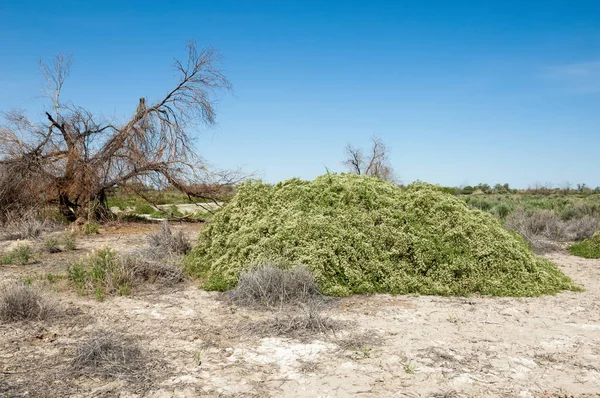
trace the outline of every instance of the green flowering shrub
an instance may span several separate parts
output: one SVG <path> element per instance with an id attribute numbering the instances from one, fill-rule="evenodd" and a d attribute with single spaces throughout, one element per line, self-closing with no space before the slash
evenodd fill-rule
<path id="1" fill-rule="evenodd" d="M 196 246 L 185 262 L 188 272 L 205 278 L 205 288 L 211 290 L 226 290 L 236 286 L 241 271 L 262 260 L 280 258 L 282 264 L 301 264 L 312 272 L 323 293 L 331 295 L 384 292 L 396 294 L 415 293 L 419 294 L 464 295 L 472 293 L 506 296 L 532 296 L 555 293 L 565 289 L 578 290 L 577 286 L 548 260 L 536 257 L 518 235 L 503 228 L 496 218 L 479 210 L 470 210 L 463 201 L 433 185 L 418 183 L 402 189 L 376 178 L 347 174 L 328 174 L 311 181 L 293 179 L 273 185 L 251 180 L 241 186 L 232 200 L 218 212 L 201 232 Z"/>

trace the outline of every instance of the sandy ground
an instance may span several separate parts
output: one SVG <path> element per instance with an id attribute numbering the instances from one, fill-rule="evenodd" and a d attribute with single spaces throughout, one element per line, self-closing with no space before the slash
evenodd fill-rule
<path id="1" fill-rule="evenodd" d="M 0 397 L 330 397 L 600 397 L 600 275 L 600 260 L 579 259 L 563 252 L 548 256 L 587 291 L 580 293 L 568 292 L 553 296 L 523 299 L 480 297 L 457 298 L 397 296 L 356 296 L 333 301 L 327 312 L 344 326 L 336 331 L 299 340 L 274 336 L 259 337 L 242 331 L 244 325 L 273 314 L 234 307 L 219 298 L 219 294 L 198 289 L 197 282 L 190 281 L 174 286 L 150 286 L 129 297 L 114 297 L 102 302 L 78 295 L 71 290 L 43 285 L 66 312 L 66 316 L 50 321 L 0 324 Z M 132 337 L 147 354 L 149 378 L 139 383 L 74 375 L 70 367 L 76 344 L 97 330 L 112 330 Z M 64 271 L 68 261 L 106 243 L 121 251 L 144 247 L 146 234 L 158 226 L 151 224 L 102 229 L 101 234 L 82 238 L 75 253 L 45 254 L 39 264 L 24 266 L 0 266 L 0 278 L 5 281 Z M 194 238 L 199 226 L 185 224 L 181 227 Z M 357 341 L 353 348 L 341 348 L 348 338 Z"/>

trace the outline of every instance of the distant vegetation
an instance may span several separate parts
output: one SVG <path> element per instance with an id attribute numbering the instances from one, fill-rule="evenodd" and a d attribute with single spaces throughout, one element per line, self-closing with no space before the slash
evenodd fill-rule
<path id="1" fill-rule="evenodd" d="M 444 188 L 447 192 L 459 195 L 482 194 L 523 194 L 546 195 L 563 195 L 578 194 L 583 195 L 600 194 L 600 186 L 593 189 L 589 187 L 584 183 L 578 183 L 574 188 L 571 184 L 567 183 L 561 188 L 553 188 L 549 185 L 536 184 L 525 189 L 514 189 L 510 187 L 508 183 L 502 184 L 495 184 L 493 187 L 485 183 L 481 183 L 474 186 L 452 187 L 446 187 Z"/>
<path id="2" fill-rule="evenodd" d="M 505 226 L 520 233 L 537 252 L 553 251 L 561 248 L 558 243 L 580 241 L 593 236 L 595 232 L 600 231 L 600 195 L 589 189 L 583 184 L 578 184 L 578 189 L 574 190 L 566 189 L 551 189 L 540 187 L 534 189 L 518 190 L 510 189 L 507 185 L 501 186 L 511 193 L 494 193 L 495 189 L 484 193 L 487 188 L 486 184 L 480 184 L 473 193 L 465 194 L 458 189 L 453 192 L 471 208 L 480 210 L 491 214 L 500 219 Z M 446 188 L 445 191 L 452 193 L 452 189 Z"/>

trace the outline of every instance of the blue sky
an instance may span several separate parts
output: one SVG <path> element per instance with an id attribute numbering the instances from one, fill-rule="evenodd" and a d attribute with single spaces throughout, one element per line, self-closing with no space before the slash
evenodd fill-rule
<path id="1" fill-rule="evenodd" d="M 1 0 L 0 5 L 0 110 L 24 108 L 37 117 L 45 104 L 39 97 L 42 83 L 37 62 L 61 52 L 74 55 L 72 72 L 64 92 L 65 98 L 105 116 L 125 117 L 135 110 L 139 96 L 156 99 L 173 85 L 172 57 L 184 57 L 186 40 L 217 47 L 223 55 L 222 66 L 235 90 L 218 98 L 218 127 L 199 131 L 198 152 L 221 168 L 240 165 L 270 182 L 295 177 L 312 178 L 325 172 L 325 167 L 340 172 L 345 144 L 366 145 L 373 134 L 381 137 L 391 148 L 391 162 L 403 181 L 421 180 L 448 185 L 507 182 L 516 187 L 549 182 L 555 184 L 584 182 L 593 187 L 600 185 L 600 1 L 232 1 L 56 2 Z"/>

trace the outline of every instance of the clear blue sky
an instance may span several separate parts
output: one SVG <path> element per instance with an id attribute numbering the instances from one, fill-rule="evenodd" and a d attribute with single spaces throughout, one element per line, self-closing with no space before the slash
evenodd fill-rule
<path id="1" fill-rule="evenodd" d="M 380 136 L 392 149 L 391 161 L 403 181 L 421 180 L 448 185 L 506 182 L 520 188 L 536 182 L 600 184 L 600 1 L 483 1 L 159 1 L 88 2 L 0 0 L 0 110 L 23 107 L 36 116 L 42 108 L 37 60 L 62 52 L 74 55 L 73 71 L 64 92 L 65 98 L 104 115 L 126 116 L 135 110 L 139 96 L 157 99 L 174 83 L 172 56 L 184 57 L 186 39 L 219 48 L 223 56 L 222 66 L 234 86 L 234 92 L 219 98 L 217 127 L 200 132 L 199 153 L 222 168 L 240 165 L 272 182 L 293 177 L 312 178 L 325 172 L 325 167 L 339 172 L 345 144 L 366 145 L 371 135 Z"/>

